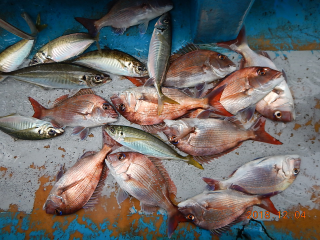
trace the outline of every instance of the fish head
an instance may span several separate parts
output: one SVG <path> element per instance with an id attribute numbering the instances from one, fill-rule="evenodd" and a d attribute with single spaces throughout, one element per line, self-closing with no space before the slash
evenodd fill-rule
<path id="1" fill-rule="evenodd" d="M 98 73 L 88 73 L 88 74 L 81 76 L 80 79 L 81 82 L 85 82 L 88 87 L 93 87 L 100 86 L 106 83 L 111 81 L 112 80 L 110 76 L 108 74 Z"/>
<path id="2" fill-rule="evenodd" d="M 107 158 L 105 159 L 106 163 L 109 168 L 114 174 L 117 174 L 121 175 L 122 173 L 126 173 L 130 165 L 132 156 L 130 155 L 133 155 L 129 152 L 120 152 L 116 153 L 107 155 Z"/>
<path id="3" fill-rule="evenodd" d="M 65 130 L 63 129 L 65 128 L 58 128 L 54 127 L 50 124 L 46 124 L 37 128 L 36 130 L 41 137 L 46 139 L 56 137 L 63 134 Z"/>
<path id="4" fill-rule="evenodd" d="M 164 14 L 158 19 L 158 20 L 155 25 L 155 29 L 157 29 L 160 33 L 161 31 L 161 33 L 170 28 L 171 24 L 171 18 L 169 13 L 168 12 Z"/>
<path id="5" fill-rule="evenodd" d="M 43 207 L 43 210 L 45 210 L 47 214 L 54 214 L 59 216 L 63 215 L 63 210 L 64 201 L 62 197 L 54 194 L 50 194 L 47 199 Z"/>
<path id="6" fill-rule="evenodd" d="M 244 68 L 239 71 L 241 71 L 241 75 L 246 77 L 247 78 L 250 85 L 252 87 L 256 89 L 260 89 L 262 91 L 270 91 L 283 80 L 282 73 L 276 70 L 272 69 L 268 67 L 247 67 L 249 68 Z"/>
<path id="7" fill-rule="evenodd" d="M 100 123 L 105 124 L 112 122 L 114 122 L 118 120 L 118 114 L 114 108 L 108 101 L 103 99 L 100 99 L 95 102 L 95 107 L 92 112 L 92 116 Z"/>
<path id="8" fill-rule="evenodd" d="M 170 142 L 175 145 L 178 145 L 180 140 L 186 136 L 191 132 L 192 132 L 192 127 L 189 126 L 185 121 L 181 120 L 167 120 L 165 119 L 164 121 L 166 125 L 166 128 L 164 132 Z"/>
<path id="9" fill-rule="evenodd" d="M 31 66 L 44 63 L 45 62 L 47 58 L 47 54 L 44 52 L 37 52 L 30 62 L 29 65 L 30 66 Z"/>
<path id="10" fill-rule="evenodd" d="M 299 155 L 287 155 L 283 161 L 282 166 L 283 171 L 285 176 L 293 182 L 297 176 L 299 174 L 300 170 L 301 159 Z"/>
<path id="11" fill-rule="evenodd" d="M 119 125 L 106 125 L 105 127 L 105 131 L 107 132 L 109 136 L 118 142 L 121 141 L 123 141 L 125 137 L 125 132 L 123 128 L 123 126 Z"/>
<path id="12" fill-rule="evenodd" d="M 216 52 L 212 52 L 212 53 L 209 59 L 209 63 L 212 70 L 213 71 L 220 77 L 222 78 L 229 74 L 230 74 L 236 70 L 236 64 L 231 61 L 228 57 L 222 54 Z"/>
<path id="13" fill-rule="evenodd" d="M 188 222 L 191 222 L 198 226 L 204 227 L 205 229 L 204 213 L 206 211 L 197 201 L 192 198 L 189 199 L 179 203 L 178 205 L 178 209 L 184 216 Z"/>
<path id="14" fill-rule="evenodd" d="M 127 96 L 130 96 L 130 93 L 126 94 L 126 93 L 118 95 L 116 94 L 115 94 L 111 97 L 110 98 L 117 111 L 123 116 L 127 119 L 130 119 L 128 118 L 130 114 L 135 112 L 134 106 L 137 104 L 131 101 L 135 101 L 135 99 Z"/>
<path id="15" fill-rule="evenodd" d="M 129 64 L 128 68 L 130 69 L 130 73 L 131 71 L 135 76 L 136 77 L 143 77 L 148 76 L 148 72 L 147 68 L 144 64 L 139 61 L 133 61 Z"/>

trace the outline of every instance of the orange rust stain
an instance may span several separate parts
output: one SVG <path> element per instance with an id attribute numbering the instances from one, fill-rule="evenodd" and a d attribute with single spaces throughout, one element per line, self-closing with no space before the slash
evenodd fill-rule
<path id="1" fill-rule="evenodd" d="M 91 138 L 94 137 L 94 133 L 93 135 L 92 133 L 87 136 Z"/>
<path id="2" fill-rule="evenodd" d="M 50 145 L 46 145 L 46 146 L 43 147 L 45 148 L 50 148 Z"/>
<path id="3" fill-rule="evenodd" d="M 290 136 L 291 137 L 293 137 L 294 136 L 292 132 Z"/>
<path id="4" fill-rule="evenodd" d="M 57 149 L 60 150 L 64 152 L 66 152 L 66 150 L 64 148 L 60 147 Z"/>
<path id="5" fill-rule="evenodd" d="M 315 123 L 314 128 L 316 132 L 319 132 L 320 125 L 320 121 L 319 121 Z"/>
<path id="6" fill-rule="evenodd" d="M 306 126 L 312 125 L 312 119 L 308 121 L 305 125 Z"/>
<path id="7" fill-rule="evenodd" d="M 8 169 L 4 167 L 0 167 L 0 171 L 5 171 L 5 173 Z"/>
<path id="8" fill-rule="evenodd" d="M 290 48 L 286 42 L 288 41 L 282 41 L 285 43 L 281 44 L 273 44 L 270 39 L 266 39 L 262 36 L 258 38 L 252 37 L 248 37 L 248 43 L 250 47 L 254 50 L 263 50 L 278 51 L 279 49 L 284 50 L 319 50 L 320 48 L 320 44 L 316 42 L 316 41 L 305 44 L 301 44 L 301 42 L 295 41 L 292 37 L 290 45 Z"/>
<path id="9" fill-rule="evenodd" d="M 314 137 L 310 138 L 310 140 L 315 140 L 316 139 L 315 135 Z"/>
<path id="10" fill-rule="evenodd" d="M 276 133 L 276 135 L 280 136 L 282 133 L 283 132 L 278 132 L 280 133 Z"/>
<path id="11" fill-rule="evenodd" d="M 18 158 L 16 157 L 18 156 L 14 156 L 14 159 Z"/>
<path id="12" fill-rule="evenodd" d="M 64 155 L 60 156 L 63 158 L 66 156 Z"/>
<path id="13" fill-rule="evenodd" d="M 74 233 L 70 234 L 70 235 L 69 239 L 73 239 L 78 238 L 82 239 L 83 237 L 83 236 L 80 232 L 76 230 Z"/>
<path id="14" fill-rule="evenodd" d="M 296 130 L 300 128 L 302 126 L 300 124 L 296 123 L 293 129 Z"/>
<path id="15" fill-rule="evenodd" d="M 320 99 L 315 98 L 316 102 L 317 102 L 315 106 L 315 109 L 320 109 Z"/>
<path id="16" fill-rule="evenodd" d="M 11 227 L 12 226 L 8 225 L 4 227 L 3 226 L 2 231 L 6 231 L 7 233 L 11 233 Z"/>
<path id="17" fill-rule="evenodd" d="M 44 170 L 45 168 L 44 164 L 43 166 L 35 166 L 34 163 L 30 165 L 29 168 L 41 170 Z"/>

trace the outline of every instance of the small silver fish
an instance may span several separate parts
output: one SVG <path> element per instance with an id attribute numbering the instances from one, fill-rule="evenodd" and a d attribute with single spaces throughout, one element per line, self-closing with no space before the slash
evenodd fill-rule
<path id="1" fill-rule="evenodd" d="M 49 122 L 41 120 L 31 117 L 26 117 L 16 114 L 11 114 L 11 115 L 0 117 L 0 130 L 8 134 L 13 137 L 18 139 L 31 140 L 39 140 L 52 138 L 63 134 L 65 129 L 55 127 Z"/>

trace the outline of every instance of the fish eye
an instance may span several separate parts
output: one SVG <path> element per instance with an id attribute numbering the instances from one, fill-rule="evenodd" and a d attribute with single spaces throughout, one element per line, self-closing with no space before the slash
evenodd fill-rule
<path id="1" fill-rule="evenodd" d="M 110 127 L 109 129 L 113 134 L 115 132 L 115 128 L 114 127 Z"/>
<path id="2" fill-rule="evenodd" d="M 124 156 L 126 155 L 122 153 L 118 155 L 118 159 L 120 160 L 124 160 L 126 156 Z"/>
<path id="3" fill-rule="evenodd" d="M 48 132 L 48 134 L 52 136 L 55 135 L 56 132 L 52 129 L 51 128 Z"/>
<path id="4" fill-rule="evenodd" d="M 221 54 L 218 54 L 218 58 L 221 60 L 225 60 L 226 58 L 226 56 Z"/>
<path id="5" fill-rule="evenodd" d="M 299 169 L 295 168 L 294 167 L 293 173 L 296 175 L 299 173 Z"/>
<path id="6" fill-rule="evenodd" d="M 280 111 L 276 111 L 274 114 L 275 117 L 279 119 L 282 117 L 282 113 Z"/>
<path id="7" fill-rule="evenodd" d="M 38 132 L 41 136 L 42 134 L 42 132 L 40 128 L 38 131 Z"/>
<path id="8" fill-rule="evenodd" d="M 96 82 L 102 82 L 103 77 L 100 75 L 95 75 L 95 78 Z"/>
<path id="9" fill-rule="evenodd" d="M 179 140 L 175 138 L 177 137 L 174 135 L 170 137 L 169 140 L 172 144 L 178 144 L 179 142 Z"/>
<path id="10" fill-rule="evenodd" d="M 55 209 L 55 214 L 59 216 L 63 215 L 62 214 L 62 211 L 61 211 L 57 209 Z"/>
<path id="11" fill-rule="evenodd" d="M 86 75 L 83 75 L 82 80 L 85 80 L 83 81 L 87 80 L 87 79 Z"/>
<path id="12" fill-rule="evenodd" d="M 144 69 L 143 67 L 139 66 L 138 65 L 138 70 L 141 71 L 145 70 Z"/>
<path id="13" fill-rule="evenodd" d="M 257 73 L 259 76 L 263 76 L 266 75 L 266 70 L 262 68 L 258 69 Z"/>
<path id="14" fill-rule="evenodd" d="M 123 135 L 123 132 L 121 130 L 120 135 Z"/>
<path id="15" fill-rule="evenodd" d="M 122 102 L 119 106 L 119 109 L 124 112 L 126 108 L 124 104 Z"/>
<path id="16" fill-rule="evenodd" d="M 166 18 L 163 22 L 167 24 L 168 22 L 169 24 L 169 20 L 167 19 Z"/>
<path id="17" fill-rule="evenodd" d="M 188 215 L 187 215 L 186 219 L 189 220 L 193 221 L 195 219 L 194 215 L 190 214 Z"/>
<path id="18" fill-rule="evenodd" d="M 110 104 L 108 103 L 104 103 L 102 107 L 104 110 L 110 110 L 112 108 Z"/>

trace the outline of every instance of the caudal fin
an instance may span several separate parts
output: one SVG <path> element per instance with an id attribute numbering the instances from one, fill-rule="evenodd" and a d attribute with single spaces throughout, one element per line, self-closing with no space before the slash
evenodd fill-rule
<path id="1" fill-rule="evenodd" d="M 198 168 L 203 170 L 204 169 L 202 165 L 193 158 L 193 156 L 189 155 L 187 156 L 188 162 L 187 163 L 192 165 Z"/>
<path id="2" fill-rule="evenodd" d="M 276 215 L 278 215 L 278 211 L 275 207 L 271 200 L 270 201 L 270 197 L 264 197 L 266 198 L 261 198 L 261 203 L 257 205 L 260 207 Z"/>
<path id="3" fill-rule="evenodd" d="M 213 191 L 216 190 L 221 190 L 220 183 L 220 181 L 209 178 L 203 177 L 203 179 L 202 177 L 203 181 L 207 183 L 208 185 L 209 190 Z"/>
<path id="4" fill-rule="evenodd" d="M 32 105 L 33 109 L 34 109 L 34 113 L 33 117 L 39 119 L 41 119 L 45 117 L 44 115 L 44 111 L 47 110 L 47 109 L 40 104 L 34 99 L 30 97 L 29 96 L 29 100 Z"/>
<path id="5" fill-rule="evenodd" d="M 95 21 L 98 21 L 95 19 L 90 19 L 79 17 L 75 17 L 75 20 L 82 24 L 88 31 L 91 36 L 94 37 L 96 36 L 99 30 L 97 29 L 95 25 Z"/>
<path id="6" fill-rule="evenodd" d="M 208 109 L 210 110 L 214 111 L 213 112 L 223 116 L 229 116 L 227 117 L 234 116 L 226 110 L 220 102 L 219 103 L 222 94 L 226 86 L 225 84 L 217 89 L 215 89 L 210 93 L 208 94 L 206 98 L 208 98 L 208 104 L 214 109 Z"/>
<path id="7" fill-rule="evenodd" d="M 250 129 L 254 131 L 255 136 L 253 139 L 253 140 L 263 142 L 272 144 L 277 145 L 282 145 L 282 142 L 279 141 L 273 137 L 265 131 L 265 124 L 266 120 L 264 117 L 260 117 L 258 120 Z"/>
<path id="8" fill-rule="evenodd" d="M 180 213 L 178 209 L 175 206 L 174 209 L 172 211 L 168 212 L 168 218 L 167 222 L 168 232 L 168 236 L 170 239 L 173 233 L 177 227 L 180 221 L 181 222 L 187 222 L 186 218 L 184 217 L 182 213 Z"/>
<path id="9" fill-rule="evenodd" d="M 229 49 L 240 53 L 241 52 L 240 47 L 244 45 L 247 45 L 245 29 L 245 28 L 244 24 L 238 35 L 236 39 L 230 41 L 222 42 L 217 43 L 217 46 Z"/>
<path id="10" fill-rule="evenodd" d="M 158 115 L 161 115 L 161 111 L 162 113 L 163 107 L 165 102 L 172 104 L 179 104 L 179 103 L 172 99 L 168 97 L 163 94 L 161 94 L 159 98 L 158 96 Z"/>

